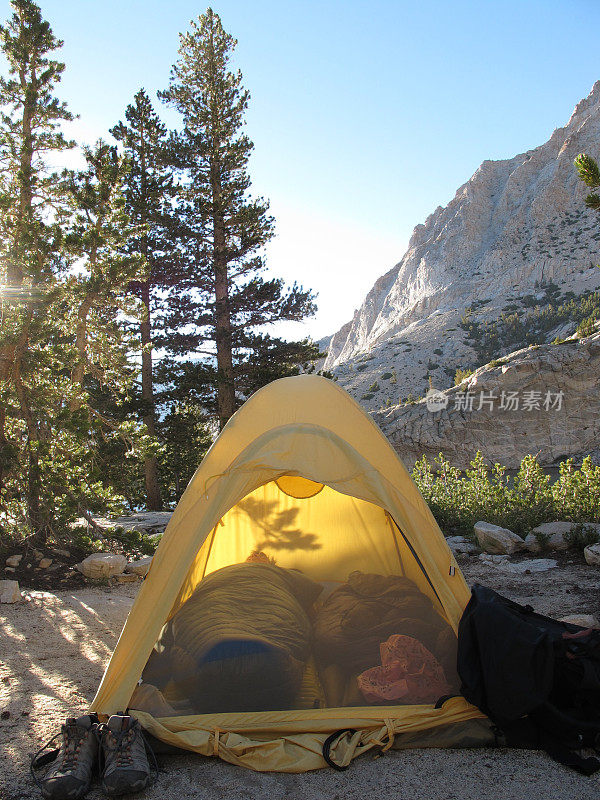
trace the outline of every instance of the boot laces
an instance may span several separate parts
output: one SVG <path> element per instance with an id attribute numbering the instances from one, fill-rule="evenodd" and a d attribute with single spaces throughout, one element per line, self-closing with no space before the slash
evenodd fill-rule
<path id="1" fill-rule="evenodd" d="M 103 724 L 99 732 L 103 744 L 109 754 L 114 757 L 115 766 L 118 768 L 133 766 L 132 744 L 135 736 L 135 729 L 133 728 L 117 731 L 110 730 L 106 724 Z"/>
<path id="2" fill-rule="evenodd" d="M 76 726 L 72 725 L 62 725 L 63 745 L 62 765 L 66 769 L 75 769 L 77 765 L 83 743 L 87 737 L 88 730 L 83 731 Z"/>

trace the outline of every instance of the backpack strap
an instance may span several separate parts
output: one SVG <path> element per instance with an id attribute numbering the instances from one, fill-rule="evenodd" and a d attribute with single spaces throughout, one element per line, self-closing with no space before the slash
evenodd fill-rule
<path id="1" fill-rule="evenodd" d="M 555 761 L 575 770 L 586 776 L 591 776 L 600 770 L 600 759 L 593 757 L 584 758 L 575 751 L 568 748 L 545 733 L 541 731 L 540 743 L 545 752 Z"/>

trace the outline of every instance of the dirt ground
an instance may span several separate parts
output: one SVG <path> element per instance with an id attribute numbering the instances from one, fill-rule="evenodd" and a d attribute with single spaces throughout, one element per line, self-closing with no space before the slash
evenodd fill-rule
<path id="1" fill-rule="evenodd" d="M 261 774 L 195 755 L 162 758 L 159 782 L 140 797 L 146 800 L 214 800 L 235 797 L 250 799 L 291 800 L 363 800 L 371 796 L 421 800 L 564 800 L 600 800 L 600 776 L 585 778 L 554 763 L 539 752 L 485 749 L 481 750 L 422 750 L 389 752 L 377 760 L 368 755 L 354 762 L 348 771 L 340 773 L 327 769 L 303 775 Z M 82 713 L 93 696 L 139 585 L 108 587 L 55 592 L 29 591 L 23 603 L 0 606 L 0 800 L 26 800 L 40 796 L 28 772 L 29 754 L 54 733 L 63 718 Z M 591 613 L 600 618 L 600 569 L 562 559 L 558 569 L 527 575 L 506 575 L 474 558 L 460 557 L 467 581 L 484 583 L 521 602 L 531 603 L 537 611 L 559 617 L 570 613 Z M 103 796 L 96 786 L 88 796 L 93 800 Z"/>

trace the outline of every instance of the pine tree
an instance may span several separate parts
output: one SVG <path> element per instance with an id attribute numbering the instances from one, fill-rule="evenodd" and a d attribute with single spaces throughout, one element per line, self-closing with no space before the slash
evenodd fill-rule
<path id="1" fill-rule="evenodd" d="M 93 510 L 106 511 L 122 506 L 109 477 L 116 472 L 115 460 L 108 464 L 104 457 L 108 449 L 119 452 L 118 469 L 122 472 L 125 455 L 140 460 L 153 446 L 131 417 L 122 413 L 138 371 L 129 354 L 140 346 L 128 336 L 123 320 L 136 320 L 136 300 L 127 297 L 127 286 L 138 277 L 140 258 L 128 251 L 128 240 L 138 232 L 125 213 L 121 188 L 128 164 L 105 142 L 86 150 L 87 169 L 77 174 L 51 172 L 46 165 L 48 153 L 72 147 L 58 127 L 73 116 L 53 94 L 65 66 L 48 55 L 61 46 L 35 3 L 28 0 L 13 0 L 14 15 L 0 31 L 0 43 L 8 65 L 8 75 L 0 78 L 0 225 L 3 233 L 0 248 L 0 512 L 0 536 L 32 532 L 38 541 L 66 533 L 73 518 Z"/>
<path id="2" fill-rule="evenodd" d="M 0 255 L 0 284 L 4 287 L 1 295 L 0 366 L 0 491 L 5 487 L 7 473 L 18 468 L 17 454 L 21 448 L 27 452 L 27 501 L 29 521 L 34 530 L 44 531 L 48 524 L 48 516 L 41 503 L 39 452 L 41 442 L 47 440 L 48 430 L 37 414 L 26 375 L 34 368 L 28 355 L 32 335 L 40 328 L 45 309 L 44 294 L 53 282 L 60 254 L 60 231 L 55 216 L 60 213 L 60 182 L 58 176 L 46 170 L 44 159 L 48 152 L 66 149 L 72 146 L 60 132 L 59 124 L 72 119 L 72 115 L 53 93 L 64 69 L 64 64 L 48 56 L 63 45 L 54 35 L 48 23 L 42 19 L 40 8 L 30 0 L 12 0 L 13 15 L 5 26 L 0 26 L 0 46 L 8 64 L 8 77 L 0 77 L 0 197 L 2 244 Z M 12 437 L 6 431 L 10 422 Z"/>
<path id="3" fill-rule="evenodd" d="M 179 110 L 184 120 L 184 130 L 179 140 L 180 154 L 187 178 L 182 188 L 180 212 L 185 228 L 183 247 L 187 278 L 185 288 L 168 316 L 172 349 L 204 356 L 209 364 L 215 362 L 210 380 L 214 387 L 216 412 L 222 428 L 242 400 L 266 380 L 296 371 L 298 362 L 317 357 L 318 349 L 309 342 L 287 343 L 261 332 L 264 326 L 285 320 L 300 320 L 314 312 L 313 294 L 295 284 L 287 289 L 279 279 L 264 279 L 264 247 L 274 235 L 274 221 L 264 198 L 251 199 L 248 162 L 254 145 L 242 131 L 250 94 L 242 87 L 242 73 L 229 70 L 229 62 L 237 41 L 224 31 L 219 16 L 209 8 L 180 39 L 179 58 L 172 71 L 170 85 L 160 96 Z"/>
<path id="4" fill-rule="evenodd" d="M 574 163 L 581 181 L 590 188 L 595 189 L 600 188 L 600 169 L 596 161 L 589 155 L 582 153 L 576 157 Z M 596 210 L 600 210 L 600 195 L 596 192 L 592 192 L 585 197 L 585 204 L 590 208 Z"/>
<path id="5" fill-rule="evenodd" d="M 156 407 L 153 385 L 153 360 L 152 349 L 161 332 L 160 321 L 169 294 L 183 277 L 180 273 L 175 236 L 176 221 L 173 210 L 174 186 L 168 133 L 166 127 L 159 119 L 145 91 L 141 88 L 125 111 L 126 122 L 119 122 L 110 132 L 122 144 L 130 165 L 125 187 L 126 210 L 131 220 L 140 226 L 140 234 L 129 242 L 130 251 L 137 253 L 144 259 L 145 273 L 142 279 L 135 282 L 130 288 L 143 304 L 143 316 L 140 328 L 142 350 L 141 357 L 141 391 L 143 421 L 150 436 L 156 436 Z M 147 508 L 160 511 L 162 505 L 157 457 L 149 453 L 144 465 Z"/>

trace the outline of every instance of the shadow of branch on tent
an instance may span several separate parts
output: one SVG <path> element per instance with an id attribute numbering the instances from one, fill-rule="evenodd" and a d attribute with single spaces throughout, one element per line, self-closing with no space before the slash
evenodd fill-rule
<path id="1" fill-rule="evenodd" d="M 257 531 L 256 549 L 260 550 L 267 547 L 276 550 L 318 550 L 323 546 L 318 543 L 318 535 L 313 533 L 305 532 L 295 525 L 299 509 L 288 509 L 277 511 L 278 505 L 275 501 L 264 503 L 249 497 L 238 504 L 238 508 L 248 515 Z"/>

